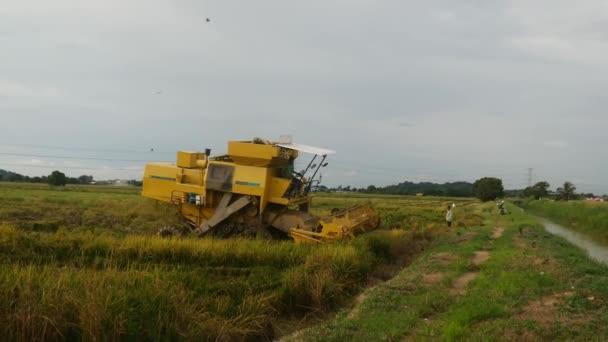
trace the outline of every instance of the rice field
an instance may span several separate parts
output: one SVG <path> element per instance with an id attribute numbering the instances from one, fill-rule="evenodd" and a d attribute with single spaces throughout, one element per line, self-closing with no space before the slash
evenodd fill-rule
<path id="1" fill-rule="evenodd" d="M 323 216 L 335 207 L 343 207 L 365 200 L 371 200 L 382 217 L 382 228 L 349 241 L 323 246 L 296 245 L 290 241 L 199 238 L 160 238 L 155 233 L 162 226 L 180 224 L 172 207 L 140 197 L 137 188 L 74 186 L 58 189 L 43 185 L 0 183 L 0 307 L 8 309 L 0 311 L 0 333 L 9 340 L 24 341 L 122 339 L 153 340 L 193 339 L 198 340 L 269 340 L 290 332 L 285 322 L 305 322 L 307 317 L 326 314 L 347 303 L 374 278 L 384 279 L 417 255 L 444 225 L 443 216 L 446 205 L 457 202 L 456 222 L 461 225 L 478 223 L 482 220 L 472 209 L 476 201 L 441 198 L 320 194 L 313 201 L 313 213 Z"/>

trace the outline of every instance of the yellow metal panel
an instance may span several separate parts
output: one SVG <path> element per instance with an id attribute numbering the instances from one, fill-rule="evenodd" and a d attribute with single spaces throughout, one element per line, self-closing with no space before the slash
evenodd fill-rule
<path id="1" fill-rule="evenodd" d="M 205 193 L 201 179 L 202 170 L 194 170 L 182 169 L 174 165 L 166 163 L 148 163 L 145 168 L 144 174 L 142 195 L 166 202 L 172 202 L 172 196 L 177 196 L 176 192 L 191 192 L 204 195 Z M 176 182 L 179 176 L 183 172 L 182 181 L 187 181 L 192 180 L 191 184 L 185 184 Z"/>
<path id="2" fill-rule="evenodd" d="M 179 170 L 176 166 L 166 163 L 150 163 L 146 165 L 144 173 L 143 186 L 142 195 L 166 202 L 171 202 L 171 192 L 174 188 L 176 183 L 176 176 Z"/>
<path id="3" fill-rule="evenodd" d="M 181 205 L 179 209 L 182 215 L 184 215 L 186 218 L 197 226 L 200 226 L 201 223 L 212 216 L 216 208 L 209 208 L 193 205 L 187 204 Z"/>
<path id="4" fill-rule="evenodd" d="M 235 171 L 233 181 L 233 193 L 262 196 L 265 192 L 267 173 L 271 170 L 267 168 L 241 165 L 235 165 Z"/>
<path id="5" fill-rule="evenodd" d="M 289 179 L 280 178 L 276 177 L 272 177 L 270 180 L 270 186 L 268 192 L 269 201 L 274 203 L 283 204 L 287 203 L 289 199 L 283 198 L 283 197 L 291 182 Z"/>
<path id="6" fill-rule="evenodd" d="M 274 145 L 264 144 L 255 144 L 251 142 L 231 141 L 228 144 L 228 154 L 232 157 L 257 159 L 270 161 L 273 158 L 279 156 L 280 147 Z"/>
<path id="7" fill-rule="evenodd" d="M 184 175 L 182 179 L 182 183 L 190 184 L 200 186 L 204 186 L 204 173 L 205 173 L 203 169 L 182 169 Z"/>
<path id="8" fill-rule="evenodd" d="M 247 185 L 243 185 L 235 184 L 233 186 L 233 190 L 232 192 L 236 194 L 250 195 L 257 196 L 263 196 L 264 194 L 264 189 L 259 187 L 255 187 Z"/>
<path id="9" fill-rule="evenodd" d="M 175 165 L 168 163 L 147 163 L 144 173 L 144 177 L 160 176 L 167 177 L 172 175 L 174 179 L 175 174 L 177 173 L 178 169 Z"/>
<path id="10" fill-rule="evenodd" d="M 257 144 L 252 142 L 234 141 L 228 142 L 228 155 L 238 164 L 262 167 L 273 166 L 279 166 L 287 164 L 291 158 L 297 158 L 297 151 L 284 148 L 270 144 Z"/>
<path id="11" fill-rule="evenodd" d="M 177 153 L 177 165 L 178 167 L 189 168 L 196 168 L 197 166 L 197 160 L 202 159 L 204 158 L 204 154 L 199 152 L 187 151 L 180 151 L 178 152 Z"/>
<path id="12" fill-rule="evenodd" d="M 173 190 L 177 192 L 195 193 L 201 195 L 201 196 L 205 196 L 205 191 L 204 187 L 198 185 L 184 184 L 174 184 Z"/>

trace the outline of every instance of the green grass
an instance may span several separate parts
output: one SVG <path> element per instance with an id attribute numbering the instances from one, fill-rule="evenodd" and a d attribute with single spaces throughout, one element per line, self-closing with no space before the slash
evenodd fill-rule
<path id="1" fill-rule="evenodd" d="M 477 208 L 486 218 L 484 224 L 454 230 L 436 240 L 423 254 L 391 280 L 365 292 L 364 299 L 354 306 L 341 311 L 330 321 L 286 340 L 303 341 L 385 341 L 405 340 L 482 341 L 523 340 L 606 340 L 608 333 L 608 267 L 591 261 L 583 251 L 548 233 L 529 216 L 514 208 L 510 208 L 511 214 L 500 217 L 491 203 Z M 529 307 L 536 301 L 564 293 L 573 293 L 540 312 Z M 454 283 L 466 272 L 476 272 L 477 277 L 471 281 L 463 294 L 454 293 Z M 489 251 L 491 257 L 479 266 L 472 263 L 473 252 L 481 250 Z M 493 240 L 490 235 L 496 225 L 506 228 L 501 238 Z M 427 277 L 441 275 L 433 283 L 424 283 Z"/>

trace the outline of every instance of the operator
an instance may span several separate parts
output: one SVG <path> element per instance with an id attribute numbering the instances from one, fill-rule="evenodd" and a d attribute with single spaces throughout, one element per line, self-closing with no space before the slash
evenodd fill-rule
<path id="1" fill-rule="evenodd" d="M 290 179 L 293 177 L 294 169 L 294 157 L 290 157 L 290 158 L 287 164 L 283 169 L 283 178 Z"/>
<path id="2" fill-rule="evenodd" d="M 499 211 L 501 215 L 505 215 L 506 213 L 505 204 L 503 199 L 498 206 Z"/>
<path id="3" fill-rule="evenodd" d="M 447 211 L 445 219 L 446 219 L 447 225 L 449 227 L 451 227 L 452 223 L 453 216 L 452 214 L 452 210 L 453 206 L 452 205 L 448 205 L 447 207 Z"/>
<path id="4" fill-rule="evenodd" d="M 298 177 L 302 176 L 298 173 L 294 172 L 294 159 L 293 155 L 289 160 L 287 164 L 282 168 L 281 173 L 282 178 L 288 179 L 292 180 L 286 192 L 286 196 L 290 198 L 294 196 L 299 190 L 303 180 Z"/>

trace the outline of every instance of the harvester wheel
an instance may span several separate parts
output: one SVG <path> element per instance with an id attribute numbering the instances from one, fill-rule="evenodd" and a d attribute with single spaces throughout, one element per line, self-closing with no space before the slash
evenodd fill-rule
<path id="1" fill-rule="evenodd" d="M 250 217 L 254 217 L 258 215 L 258 208 L 254 205 L 250 205 L 246 207 L 244 211 L 244 214 Z"/>

